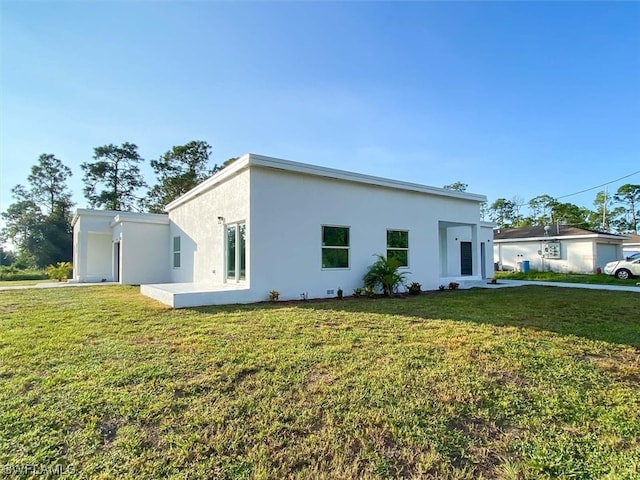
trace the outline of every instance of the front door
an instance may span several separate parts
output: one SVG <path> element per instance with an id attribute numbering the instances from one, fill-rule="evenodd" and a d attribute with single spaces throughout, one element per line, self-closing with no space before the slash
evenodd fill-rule
<path id="1" fill-rule="evenodd" d="M 120 242 L 116 242 L 115 244 L 114 242 L 114 264 L 113 268 L 114 272 L 113 279 L 114 282 L 119 282 L 120 280 Z"/>
<path id="2" fill-rule="evenodd" d="M 461 262 L 461 275 L 465 276 L 469 276 L 473 274 L 473 265 L 472 246 L 472 242 L 460 242 L 461 252 L 461 256 L 460 254 Z"/>

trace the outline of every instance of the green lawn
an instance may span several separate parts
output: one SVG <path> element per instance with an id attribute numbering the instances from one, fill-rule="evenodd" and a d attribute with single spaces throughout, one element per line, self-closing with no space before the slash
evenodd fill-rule
<path id="1" fill-rule="evenodd" d="M 640 282 L 640 278 L 624 280 L 620 280 L 613 276 L 607 275 L 561 273 L 532 271 L 526 272 L 500 272 L 496 271 L 493 276 L 498 279 L 527 280 L 549 281 L 573 283 L 599 284 L 620 285 L 636 285 L 637 282 Z"/>
<path id="2" fill-rule="evenodd" d="M 372 299 L 171 310 L 139 295 L 137 287 L 94 287 L 0 292 L 0 465 L 21 477 L 33 476 L 24 465 L 70 467 L 73 478 L 443 478 L 572 478 L 639 479 L 640 471 L 640 294 L 536 287 L 437 292 L 401 299 Z"/>
<path id="3" fill-rule="evenodd" d="M 57 280 L 41 279 L 36 280 L 0 280 L 0 287 L 4 287 L 27 286 L 32 286 L 36 285 L 40 283 L 45 283 L 54 282 Z"/>

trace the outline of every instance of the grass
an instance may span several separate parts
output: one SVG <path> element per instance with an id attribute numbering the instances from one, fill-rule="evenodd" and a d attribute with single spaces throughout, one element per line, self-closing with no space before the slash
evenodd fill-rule
<path id="1" fill-rule="evenodd" d="M 436 292 L 402 299 L 356 300 L 198 308 L 173 311 L 139 295 L 135 287 L 104 287 L 0 291 L 0 468 L 10 466 L 18 477 L 30 477 L 23 465 L 60 466 L 80 478 L 496 478 L 640 479 L 640 329 L 637 293 L 526 287 L 509 289 Z"/>
<path id="2" fill-rule="evenodd" d="M 493 276 L 498 279 L 546 281 L 573 283 L 598 284 L 617 285 L 628 285 L 635 286 L 637 282 L 640 282 L 640 278 L 624 280 L 620 280 L 613 276 L 602 274 L 598 275 L 594 274 L 579 274 L 567 273 L 545 272 L 534 271 L 524 272 L 500 272 L 496 271 Z"/>
<path id="3" fill-rule="evenodd" d="M 28 286 L 33 286 L 42 283 L 56 282 L 56 280 L 51 280 L 47 278 L 43 279 L 19 280 L 0 280 L 0 287 Z"/>

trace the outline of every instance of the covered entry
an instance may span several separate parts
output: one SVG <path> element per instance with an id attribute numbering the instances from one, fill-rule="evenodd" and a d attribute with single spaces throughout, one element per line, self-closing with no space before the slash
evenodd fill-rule
<path id="1" fill-rule="evenodd" d="M 487 277 L 488 273 L 493 271 L 492 259 L 487 257 L 486 253 L 487 245 L 491 244 L 493 235 L 492 224 L 468 224 L 452 222 L 439 221 L 439 245 L 440 275 L 442 282 L 455 281 L 481 280 Z"/>

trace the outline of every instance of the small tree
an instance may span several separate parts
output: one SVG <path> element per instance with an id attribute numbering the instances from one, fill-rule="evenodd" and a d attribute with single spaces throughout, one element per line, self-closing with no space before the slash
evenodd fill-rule
<path id="1" fill-rule="evenodd" d="M 377 256 L 378 260 L 370 266 L 367 272 L 363 278 L 364 284 L 367 289 L 374 289 L 381 287 L 385 296 L 389 296 L 395 292 L 399 286 L 404 284 L 404 278 L 408 272 L 399 272 L 400 264 L 396 259 L 389 259 L 379 254 Z"/>
<path id="2" fill-rule="evenodd" d="M 49 265 L 46 270 L 47 274 L 50 279 L 55 279 L 59 281 L 67 280 L 72 274 L 73 269 L 73 265 L 69 262 L 59 262 L 55 265 Z"/>

